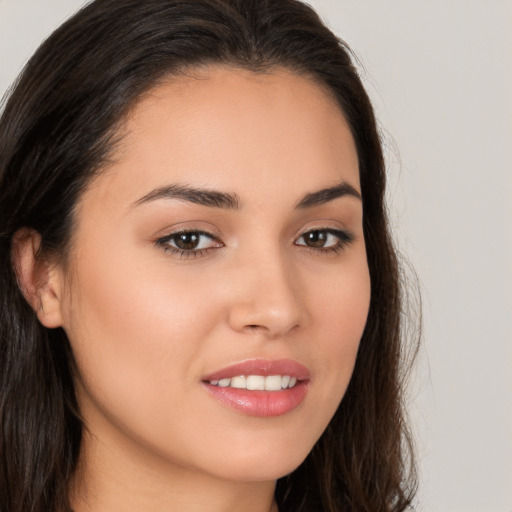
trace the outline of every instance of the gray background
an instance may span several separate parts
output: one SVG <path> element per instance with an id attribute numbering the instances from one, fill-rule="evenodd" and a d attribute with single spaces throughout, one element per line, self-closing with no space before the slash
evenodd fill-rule
<path id="1" fill-rule="evenodd" d="M 363 73 L 383 130 L 390 176 L 389 200 L 393 222 L 401 250 L 408 255 L 420 278 L 424 305 L 424 343 L 411 384 L 411 413 L 418 440 L 421 481 L 418 510 L 432 512 L 512 512 L 512 205 L 512 1 L 504 0 L 311 0 L 333 30 L 351 45 L 364 65 Z M 65 18 L 84 3 L 80 0 L 0 0 L 0 93 L 6 90 L 37 45 Z"/>

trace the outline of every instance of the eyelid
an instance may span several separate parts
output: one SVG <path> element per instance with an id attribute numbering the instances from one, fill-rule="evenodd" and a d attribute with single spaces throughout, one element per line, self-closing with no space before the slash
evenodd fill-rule
<path id="1" fill-rule="evenodd" d="M 318 253 L 335 253 L 339 252 L 354 241 L 355 237 L 353 233 L 345 229 L 326 227 L 312 227 L 301 232 L 301 234 L 295 238 L 295 245 L 308 250 Z M 339 241 L 335 244 L 324 247 L 313 247 L 305 243 L 298 243 L 298 241 L 307 235 L 315 232 L 321 232 L 329 234 L 336 237 Z"/>
<path id="2" fill-rule="evenodd" d="M 195 229 L 191 227 L 186 228 L 182 227 L 169 232 L 166 235 L 159 237 L 155 240 L 155 244 L 161 248 L 166 252 L 172 254 L 177 255 L 182 259 L 191 257 L 196 258 L 202 256 L 212 250 L 224 247 L 224 244 L 217 235 L 202 229 Z M 203 248 L 183 249 L 171 244 L 171 241 L 181 234 L 195 234 L 200 236 L 209 238 L 212 242 L 211 246 Z"/>
<path id="3" fill-rule="evenodd" d="M 203 233 L 214 238 L 222 239 L 222 234 L 216 226 L 216 225 L 209 222 L 198 219 L 192 219 L 186 221 L 178 222 L 165 226 L 152 234 L 154 240 L 168 236 L 170 236 L 184 232 L 194 232 Z"/>
<path id="4" fill-rule="evenodd" d="M 219 238 L 215 235 L 209 232 L 199 229 L 179 229 L 172 232 L 160 238 L 160 240 L 165 239 L 170 240 L 180 235 L 187 234 L 196 234 L 203 237 L 206 237 L 214 241 L 220 242 Z"/>

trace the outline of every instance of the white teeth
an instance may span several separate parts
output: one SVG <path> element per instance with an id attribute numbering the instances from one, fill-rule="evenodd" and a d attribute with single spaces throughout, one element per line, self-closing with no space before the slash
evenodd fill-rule
<path id="1" fill-rule="evenodd" d="M 263 376 L 255 375 L 251 375 L 247 377 L 247 389 L 250 390 L 264 390 L 265 388 L 265 377 Z"/>
<path id="2" fill-rule="evenodd" d="M 231 378 L 231 382 L 230 386 L 234 388 L 239 388 L 243 389 L 247 387 L 246 382 L 246 377 L 244 376 L 237 376 L 239 377 L 235 377 Z"/>
<path id="3" fill-rule="evenodd" d="M 277 375 L 278 376 L 268 376 L 265 378 L 264 389 L 267 390 L 272 391 L 276 391 L 281 389 L 282 381 L 281 376 Z"/>
<path id="4" fill-rule="evenodd" d="M 297 378 L 295 377 L 275 375 L 270 376 L 251 375 L 247 376 L 236 376 L 232 378 L 226 378 L 218 380 L 213 380 L 209 382 L 212 385 L 222 387 L 230 387 L 240 389 L 257 390 L 278 391 L 282 389 L 293 388 L 297 383 Z"/>

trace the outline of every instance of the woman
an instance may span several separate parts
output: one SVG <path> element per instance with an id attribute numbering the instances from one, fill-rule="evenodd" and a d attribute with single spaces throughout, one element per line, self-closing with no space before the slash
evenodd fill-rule
<path id="1" fill-rule="evenodd" d="M 32 57 L 5 106 L 0 125 L 0 205 L 2 274 L 1 365 L 1 511 L 241 510 L 252 511 L 404 511 L 414 496 L 414 476 L 401 400 L 402 358 L 398 272 L 383 205 L 384 165 L 372 108 L 345 47 L 321 22 L 311 8 L 294 0 L 95 0 L 57 30 Z"/>

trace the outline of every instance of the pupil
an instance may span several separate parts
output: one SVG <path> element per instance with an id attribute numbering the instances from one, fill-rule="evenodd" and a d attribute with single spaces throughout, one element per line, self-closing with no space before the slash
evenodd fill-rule
<path id="1" fill-rule="evenodd" d="M 311 246 L 312 247 L 323 247 L 325 244 L 327 239 L 327 235 L 325 232 L 321 231 L 314 231 L 307 234 L 306 241 L 307 245 Z"/>
<path id="2" fill-rule="evenodd" d="M 199 235 L 195 233 L 183 233 L 176 236 L 175 242 L 177 247 L 183 250 L 192 250 L 196 248 L 199 242 Z"/>

